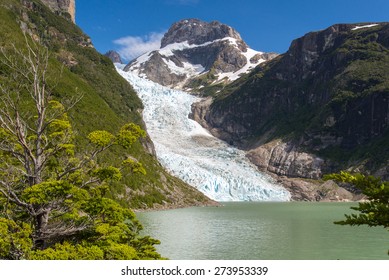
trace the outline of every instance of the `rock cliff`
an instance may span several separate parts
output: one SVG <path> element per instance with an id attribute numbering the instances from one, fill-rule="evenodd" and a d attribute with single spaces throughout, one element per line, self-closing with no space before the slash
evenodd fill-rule
<path id="1" fill-rule="evenodd" d="M 45 4 L 53 11 L 57 13 L 62 15 L 66 12 L 69 16 L 70 14 L 70 18 L 75 24 L 75 13 L 76 11 L 75 0 L 40 0 Z"/>

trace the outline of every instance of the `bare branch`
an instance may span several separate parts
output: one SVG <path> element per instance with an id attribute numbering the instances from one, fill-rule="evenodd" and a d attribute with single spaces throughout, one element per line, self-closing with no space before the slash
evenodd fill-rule
<path id="1" fill-rule="evenodd" d="M 40 239 L 47 240 L 61 238 L 68 237 L 76 234 L 87 229 L 91 226 L 90 220 L 88 221 L 83 223 L 79 225 L 74 224 L 60 223 L 55 223 L 51 224 L 43 231 L 41 233 Z"/>
<path id="2" fill-rule="evenodd" d="M 19 206 L 23 207 L 30 213 L 34 212 L 33 211 L 33 209 L 31 205 L 22 201 L 16 194 L 16 193 L 10 190 L 10 188 L 6 182 L 2 181 L 0 181 L 0 185 L 7 188 L 7 190 L 4 190 L 4 189 L 0 187 L 0 191 L 6 198 L 14 203 Z"/>

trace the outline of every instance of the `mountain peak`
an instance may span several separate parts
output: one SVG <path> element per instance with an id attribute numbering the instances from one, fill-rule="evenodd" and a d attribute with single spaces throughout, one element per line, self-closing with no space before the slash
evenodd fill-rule
<path id="1" fill-rule="evenodd" d="M 103 55 L 107 56 L 113 63 L 118 63 L 122 64 L 123 63 L 121 58 L 120 54 L 113 50 L 109 50 L 108 52 Z"/>
<path id="2" fill-rule="evenodd" d="M 250 49 L 242 39 L 238 32 L 231 27 L 217 21 L 213 21 L 209 23 L 196 19 L 186 19 L 174 23 L 162 39 L 160 49 L 146 53 L 129 63 L 123 70 L 130 71 L 139 76 L 169 87 L 186 89 L 187 90 L 198 90 L 203 88 L 212 87 L 217 84 L 222 84 L 229 83 L 237 79 L 243 74 L 247 73 L 259 64 L 276 56 L 276 54 L 268 54 Z"/>
<path id="3" fill-rule="evenodd" d="M 202 21 L 198 19 L 186 19 L 177 22 L 173 24 L 165 35 L 162 39 L 161 44 L 161 48 L 173 43 L 179 43 L 187 41 L 190 45 L 194 44 L 198 45 L 224 38 L 229 37 L 242 41 L 240 34 L 230 26 L 223 24 L 217 21 L 213 21 L 209 23 Z"/>

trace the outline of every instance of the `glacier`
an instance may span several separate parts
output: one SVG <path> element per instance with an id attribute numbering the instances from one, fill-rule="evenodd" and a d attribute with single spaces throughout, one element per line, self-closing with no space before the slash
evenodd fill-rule
<path id="1" fill-rule="evenodd" d="M 290 201 L 290 193 L 281 186 L 276 184 L 270 176 L 259 172 L 255 166 L 246 158 L 244 152 L 214 137 L 198 123 L 188 117 L 192 104 L 200 99 L 185 92 L 168 88 L 140 77 L 130 72 L 122 71 L 122 65 L 116 65 L 117 71 L 131 84 L 144 104 L 143 117 L 149 134 L 155 146 L 158 160 L 170 173 L 202 192 L 207 196 L 216 201 Z"/>

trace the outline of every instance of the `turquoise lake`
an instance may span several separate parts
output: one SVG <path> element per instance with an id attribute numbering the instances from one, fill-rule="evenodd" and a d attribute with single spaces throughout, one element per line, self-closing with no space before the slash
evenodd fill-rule
<path id="1" fill-rule="evenodd" d="M 270 202 L 251 203 L 245 202 L 222 203 L 222 207 L 198 207 L 161 211 L 138 213 L 137 215 L 144 227 L 143 234 L 149 235 L 161 241 L 161 245 L 157 246 L 159 252 L 165 257 L 175 260 L 195 259 L 200 260 L 215 259 L 226 260 L 230 259 L 245 260 L 267 259 L 272 260 L 312 260 L 317 259 L 321 260 L 346 259 L 352 260 L 381 259 L 389 259 L 387 254 L 389 247 L 389 232 L 382 228 L 370 228 L 366 226 L 353 227 L 332 224 L 334 221 L 343 220 L 344 214 L 357 213 L 349 208 L 357 203 L 346 203 Z"/>

